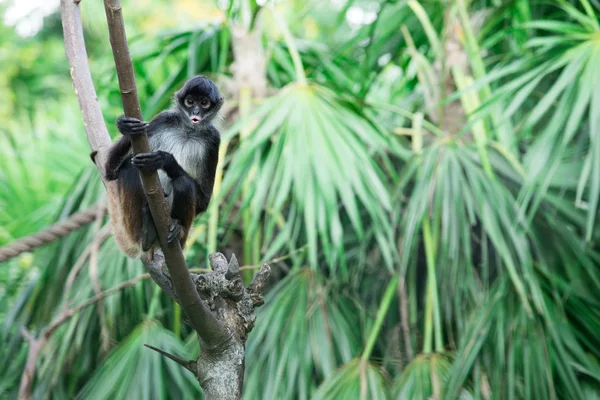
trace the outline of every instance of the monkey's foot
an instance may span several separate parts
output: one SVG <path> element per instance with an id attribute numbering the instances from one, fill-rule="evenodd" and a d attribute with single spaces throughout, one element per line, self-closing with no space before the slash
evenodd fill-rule
<path id="1" fill-rule="evenodd" d="M 165 155 L 161 152 L 150 152 L 148 153 L 139 153 L 133 156 L 131 161 L 134 166 L 138 169 L 142 171 L 148 172 L 155 171 L 164 167 L 165 161 Z"/>
<path id="2" fill-rule="evenodd" d="M 119 131 L 124 135 L 132 135 L 143 134 L 145 129 L 149 126 L 149 124 L 136 118 L 121 116 L 117 121 L 117 126 Z"/>
<path id="3" fill-rule="evenodd" d="M 173 219 L 171 224 L 169 228 L 168 237 L 168 244 L 171 245 L 177 240 L 179 239 L 182 231 L 182 228 L 180 223 L 177 219 Z"/>

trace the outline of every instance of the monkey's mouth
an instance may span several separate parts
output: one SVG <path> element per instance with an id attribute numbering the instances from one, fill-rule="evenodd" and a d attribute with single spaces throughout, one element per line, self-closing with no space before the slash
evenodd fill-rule
<path id="1" fill-rule="evenodd" d="M 190 118 L 192 123 L 195 124 L 199 124 L 201 122 L 201 118 L 197 116 L 193 116 Z"/>

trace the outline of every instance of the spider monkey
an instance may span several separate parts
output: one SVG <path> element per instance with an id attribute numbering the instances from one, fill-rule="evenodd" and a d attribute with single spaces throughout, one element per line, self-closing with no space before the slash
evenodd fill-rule
<path id="1" fill-rule="evenodd" d="M 159 113 L 148 123 L 134 118 L 122 116 L 117 121 L 117 128 L 123 136 L 111 146 L 105 168 L 107 181 L 117 180 L 117 196 L 109 195 L 109 209 L 114 235 L 119 246 L 126 255 L 136 258 L 158 244 L 158 237 L 142 186 L 138 171 L 158 171 L 161 184 L 169 203 L 172 221 L 168 234 L 168 243 L 172 244 L 178 238 L 183 248 L 193 220 L 199 214 L 206 211 L 211 198 L 218 159 L 220 134 L 212 123 L 223 103 L 223 99 L 214 83 L 207 77 L 197 76 L 190 79 L 175 93 L 173 105 L 169 110 Z M 131 155 L 131 136 L 142 134 L 147 131 L 151 152 Z"/>

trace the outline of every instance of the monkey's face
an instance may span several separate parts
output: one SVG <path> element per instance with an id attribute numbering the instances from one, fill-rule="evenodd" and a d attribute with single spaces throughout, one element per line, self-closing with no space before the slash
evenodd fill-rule
<path id="1" fill-rule="evenodd" d="M 211 112 L 215 105 L 208 97 L 201 97 L 188 94 L 184 99 L 184 108 L 189 117 L 191 122 L 195 125 L 199 124 L 207 117 L 212 114 Z"/>
<path id="2" fill-rule="evenodd" d="M 217 88 L 211 80 L 203 76 L 199 76 L 189 80 L 177 94 L 177 98 L 179 106 L 186 114 L 193 125 L 198 125 L 209 122 L 214 118 L 221 107 L 223 100 L 220 96 Z"/>

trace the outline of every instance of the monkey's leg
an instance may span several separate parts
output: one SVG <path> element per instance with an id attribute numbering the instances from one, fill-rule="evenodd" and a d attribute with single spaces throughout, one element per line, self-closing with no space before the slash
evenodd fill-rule
<path id="1" fill-rule="evenodd" d="M 171 209 L 171 216 L 173 223 L 170 228 L 168 239 L 170 244 L 179 237 L 182 248 L 184 247 L 189 231 L 195 217 L 195 205 L 196 197 L 194 181 L 188 176 L 180 176 L 172 181 L 173 193 L 173 201 Z"/>
<path id="2" fill-rule="evenodd" d="M 147 200 L 145 198 L 142 208 L 142 248 L 144 252 L 148 251 L 158 241 L 158 237 L 155 225 L 151 214 L 149 208 Z"/>
<path id="3" fill-rule="evenodd" d="M 172 154 L 162 151 L 136 154 L 132 159 L 132 162 L 135 167 L 143 171 L 153 171 L 159 169 L 163 169 L 171 180 L 173 191 L 173 201 L 171 207 L 171 217 L 173 220 L 168 233 L 168 242 L 172 243 L 179 238 L 183 246 L 191 225 L 195 216 L 196 204 L 196 185 L 194 181 L 177 162 Z"/>
<path id="4" fill-rule="evenodd" d="M 203 182 L 195 181 L 195 189 L 196 197 L 195 201 L 196 207 L 196 215 L 203 213 L 207 210 L 211 199 L 212 191 L 212 187 L 207 184 Z M 206 188 L 210 187 L 211 192 L 206 194 L 202 187 Z"/>

